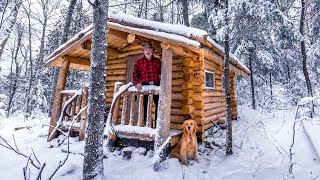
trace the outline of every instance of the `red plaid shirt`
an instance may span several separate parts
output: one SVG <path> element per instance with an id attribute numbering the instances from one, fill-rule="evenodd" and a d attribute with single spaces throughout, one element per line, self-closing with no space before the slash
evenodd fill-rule
<path id="1" fill-rule="evenodd" d="M 134 67 L 133 76 L 133 82 L 136 86 L 137 83 L 144 83 L 149 84 L 149 82 L 153 81 L 155 85 L 160 85 L 161 64 L 161 61 L 153 56 L 152 56 L 151 60 L 149 60 L 144 56 L 136 62 Z"/>

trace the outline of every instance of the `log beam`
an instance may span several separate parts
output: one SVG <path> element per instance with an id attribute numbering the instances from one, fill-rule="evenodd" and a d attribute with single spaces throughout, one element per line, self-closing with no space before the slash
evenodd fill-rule
<path id="1" fill-rule="evenodd" d="M 56 137 L 57 133 L 52 131 L 54 130 L 54 126 L 55 127 L 60 115 L 62 106 L 62 100 L 61 91 L 65 89 L 66 82 L 67 78 L 68 70 L 69 70 L 70 62 L 69 60 L 64 60 L 60 69 L 57 83 L 56 88 L 53 105 L 51 117 L 50 124 L 47 141 L 50 141 Z M 51 136 L 49 136 L 53 133 L 55 133 Z"/>
<path id="2" fill-rule="evenodd" d="M 172 50 L 170 49 L 170 45 L 166 43 L 161 43 L 162 51 L 161 69 L 161 73 L 160 92 L 159 97 L 158 116 L 156 122 L 157 123 L 156 127 L 158 131 L 158 133 L 155 138 L 155 143 L 154 147 L 156 151 L 164 142 L 169 136 L 170 126 L 171 101 L 172 100 L 171 95 L 172 81 Z"/>

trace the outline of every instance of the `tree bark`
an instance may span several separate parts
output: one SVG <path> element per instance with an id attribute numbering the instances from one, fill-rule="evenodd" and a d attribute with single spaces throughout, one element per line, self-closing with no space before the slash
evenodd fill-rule
<path id="1" fill-rule="evenodd" d="M 18 14 L 20 7 L 22 3 L 22 1 L 21 0 L 17 0 L 11 3 L 15 3 L 15 4 L 12 9 L 12 12 L 10 13 L 10 17 L 3 21 L 4 15 L 4 13 L 2 14 L 0 28 L 0 34 L 3 35 L 5 35 L 0 37 L 0 60 L 5 46 L 7 42 L 13 27 L 16 22 L 16 18 Z M 5 4 L 7 5 L 3 8 L 7 8 L 9 4 Z M 4 10 L 5 12 L 5 9 Z"/>
<path id="2" fill-rule="evenodd" d="M 189 26 L 189 21 L 188 6 L 188 0 L 182 0 L 182 2 L 183 12 L 182 10 L 183 15 L 184 25 L 189 27 L 190 25 Z"/>
<path id="3" fill-rule="evenodd" d="M 24 31 L 23 27 L 24 26 L 18 25 L 17 30 L 18 28 L 17 39 L 17 44 L 15 49 L 13 53 L 14 53 L 11 64 L 10 83 L 10 87 L 9 98 L 7 107 L 6 112 L 7 110 L 7 117 L 9 117 L 11 113 L 10 112 L 13 102 L 13 98 L 15 94 L 18 87 L 18 81 L 20 73 L 20 69 L 18 61 L 18 54 L 21 46 L 22 36 Z M 13 62 L 15 65 L 15 73 L 13 73 Z"/>
<path id="4" fill-rule="evenodd" d="M 270 89 L 270 93 L 271 101 L 273 99 L 272 96 L 273 96 L 272 83 L 272 74 L 270 69 L 269 76 L 269 81 Z"/>
<path id="5" fill-rule="evenodd" d="M 225 120 L 226 126 L 226 155 L 230 155 L 233 154 L 232 135 L 232 124 L 231 111 L 232 113 L 230 86 L 229 67 L 229 53 L 230 49 L 229 44 L 229 26 L 228 7 L 228 0 L 225 1 L 226 8 L 225 15 L 225 24 L 226 26 L 224 47 L 225 51 L 224 58 L 224 72 L 225 82 L 224 80 L 225 85 L 226 105 L 226 122 Z"/>
<path id="6" fill-rule="evenodd" d="M 249 51 L 249 68 L 251 73 L 250 76 L 251 88 L 252 104 L 252 108 L 255 109 L 256 109 L 255 98 L 255 90 L 253 76 L 252 62 L 253 54 L 253 49 L 250 48 Z"/>
<path id="7" fill-rule="evenodd" d="M 300 25 L 300 29 L 299 27 L 300 32 L 303 37 L 303 38 L 300 43 L 300 45 L 302 57 L 303 72 L 305 79 L 308 93 L 308 97 L 309 96 L 313 97 L 313 93 L 311 83 L 308 72 L 307 67 L 307 59 L 305 43 L 304 36 L 305 35 L 304 30 L 305 16 L 306 8 L 306 4 L 304 0 L 301 0 L 301 8 Z"/>
<path id="8" fill-rule="evenodd" d="M 87 131 L 86 129 L 87 136 L 85 140 L 83 176 L 83 179 L 87 180 L 92 179 L 104 179 L 103 168 L 103 138 L 104 140 L 103 131 L 104 127 L 105 107 L 106 81 L 106 72 L 107 50 L 107 43 L 106 38 L 108 15 L 108 0 L 95 0 L 92 5 L 93 9 L 93 26 L 92 43 L 90 79 L 89 94 L 89 106 L 87 122 Z"/>

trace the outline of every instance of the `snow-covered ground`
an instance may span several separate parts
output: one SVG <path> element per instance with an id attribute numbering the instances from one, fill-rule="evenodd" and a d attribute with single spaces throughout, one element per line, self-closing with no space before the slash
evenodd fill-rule
<path id="1" fill-rule="evenodd" d="M 152 151 L 145 152 L 143 148 L 133 149 L 132 159 L 126 159 L 120 149 L 113 152 L 105 151 L 104 166 L 104 170 L 106 179 L 119 179 L 123 180 L 128 179 L 175 179 L 199 180 L 232 179 L 246 180 L 255 179 L 261 180 L 282 179 L 288 179 L 290 162 L 288 154 L 290 146 L 292 142 L 292 130 L 294 119 L 295 109 L 270 113 L 253 110 L 247 107 L 239 107 L 239 113 L 240 117 L 237 121 L 233 121 L 233 136 L 234 144 L 233 148 L 234 154 L 230 156 L 225 156 L 225 151 L 223 147 L 225 140 L 225 131 L 221 130 L 214 134 L 207 133 L 207 142 L 199 144 L 199 162 L 192 161 L 189 166 L 182 166 L 177 159 L 170 158 L 163 162 L 160 171 L 154 172 L 152 166 Z M 67 145 L 65 137 L 62 136 L 50 142 L 46 142 L 48 126 L 42 126 L 49 123 L 48 119 L 40 116 L 34 120 L 23 121 L 23 115 L 10 118 L 0 117 L 0 135 L 7 140 L 10 144 L 14 146 L 13 135 L 19 150 L 29 156 L 33 149 L 40 162 L 47 162 L 42 175 L 46 180 L 58 165 L 59 161 L 64 159 L 66 155 Z M 302 180 L 320 179 L 320 162 L 302 127 L 301 123 L 297 123 L 295 141 L 293 148 L 293 171 L 295 179 Z M 57 179 L 61 180 L 68 179 L 82 179 L 82 169 L 84 142 L 80 142 L 75 138 L 70 138 L 70 154 L 66 164 L 59 170 L 53 179 Z M 27 158 L 18 155 L 12 151 L 0 145 L 0 179 L 9 180 L 23 179 L 23 168 L 27 163 Z M 319 121 L 308 122 L 307 129 L 309 136 L 313 137 L 313 142 L 319 142 L 318 132 L 320 128 Z M 35 179 L 38 171 L 29 164 L 28 168 L 31 168 L 31 179 Z M 5 143 L 0 139 L 1 144 Z"/>

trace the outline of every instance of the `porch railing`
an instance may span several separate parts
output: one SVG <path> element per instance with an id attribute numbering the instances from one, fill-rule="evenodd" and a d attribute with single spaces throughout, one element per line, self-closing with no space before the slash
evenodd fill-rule
<path id="1" fill-rule="evenodd" d="M 154 88 L 150 87 L 146 89 L 145 87 L 142 91 L 139 91 L 133 87 L 130 88 L 122 94 L 122 98 L 119 98 L 116 102 L 115 108 L 113 112 L 112 125 L 126 125 L 144 127 L 155 128 L 155 107 L 153 104 L 154 101 L 153 98 L 154 95 L 159 95 L 159 91 L 155 85 Z M 147 105 L 147 111 L 145 117 L 144 106 L 144 98 L 148 98 Z M 116 84 L 114 94 L 117 93 L 121 84 Z M 121 100 L 122 102 L 121 106 L 120 105 Z M 146 116 L 146 120 L 144 119 Z"/>
<path id="2" fill-rule="evenodd" d="M 83 109 L 86 108 L 88 103 L 88 87 L 85 87 L 81 90 L 65 90 L 61 91 L 61 95 L 63 100 L 62 103 L 62 108 L 60 116 L 57 122 L 57 124 L 54 130 L 53 131 L 58 131 L 56 130 L 64 131 L 68 131 L 69 127 L 71 130 L 75 132 L 79 132 L 79 140 L 83 140 L 85 136 L 85 130 L 87 115 L 87 111 Z M 50 135 L 54 134 L 54 132 Z M 73 122 L 71 121 L 76 120 Z"/>

